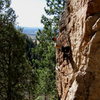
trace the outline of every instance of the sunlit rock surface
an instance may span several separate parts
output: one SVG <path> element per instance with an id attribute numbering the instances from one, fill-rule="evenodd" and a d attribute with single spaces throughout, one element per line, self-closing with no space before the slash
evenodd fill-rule
<path id="1" fill-rule="evenodd" d="M 67 54 L 63 52 L 62 51 L 61 49 L 57 49 L 56 52 L 56 58 L 57 62 L 56 67 L 56 79 L 57 87 L 59 95 L 59 99 L 62 100 L 100 100 L 100 0 L 67 0 L 66 6 L 64 11 L 60 20 L 60 32 L 58 38 L 58 40 L 63 44 L 61 45 L 65 47 L 70 46 L 71 48 L 70 52 Z M 64 56 L 65 54 L 66 58 L 65 60 Z"/>

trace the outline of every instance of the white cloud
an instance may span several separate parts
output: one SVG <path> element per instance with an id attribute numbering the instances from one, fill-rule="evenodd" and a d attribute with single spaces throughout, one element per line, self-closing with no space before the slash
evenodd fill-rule
<path id="1" fill-rule="evenodd" d="M 44 11 L 44 7 L 46 6 L 45 1 L 46 0 L 12 0 L 12 5 L 11 6 L 15 11 L 18 16 L 17 21 L 21 27 L 22 26 L 35 27 L 41 27 L 42 25 L 40 22 L 42 14 L 46 13 Z"/>

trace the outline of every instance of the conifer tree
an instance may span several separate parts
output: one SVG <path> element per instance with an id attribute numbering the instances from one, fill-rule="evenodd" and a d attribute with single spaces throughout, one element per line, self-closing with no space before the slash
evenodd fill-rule
<path id="1" fill-rule="evenodd" d="M 55 49 L 53 43 L 52 38 L 57 35 L 59 31 L 58 28 L 59 20 L 61 12 L 62 13 L 64 6 L 64 0 L 46 0 L 47 4 L 47 7 L 45 7 L 45 11 L 47 15 L 43 15 L 41 21 L 42 24 L 44 25 L 43 30 L 39 30 L 37 33 L 37 39 L 38 43 L 36 47 L 34 48 L 33 49 L 33 67 L 34 67 L 37 79 L 36 82 L 37 83 L 36 86 L 35 90 L 36 90 L 35 92 L 37 97 L 43 95 L 45 96 L 45 100 L 48 100 L 46 99 L 50 98 L 50 100 L 57 100 L 57 96 L 55 80 L 55 66 L 56 62 L 55 57 Z"/>
<path id="2" fill-rule="evenodd" d="M 10 7 L 10 0 L 1 0 L 0 3 L 0 100 L 25 100 L 26 97 L 32 97 L 33 81 L 33 70 L 29 63 L 29 62 L 26 57 L 26 44 L 27 46 L 26 36 L 23 34 L 18 30 L 16 30 L 15 25 L 16 15 L 13 9 L 11 8 Z M 31 88 L 28 88 L 29 87 Z"/>

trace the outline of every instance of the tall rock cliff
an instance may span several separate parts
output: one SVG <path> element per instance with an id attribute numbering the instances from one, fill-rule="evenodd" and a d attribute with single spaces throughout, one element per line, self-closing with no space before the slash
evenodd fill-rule
<path id="1" fill-rule="evenodd" d="M 100 100 L 100 0 L 67 0 L 65 9 L 60 20 L 60 32 L 58 37 L 57 40 L 60 44 L 60 48 L 57 48 L 56 53 L 56 58 L 57 62 L 56 67 L 56 80 L 59 97 L 60 100 Z"/>

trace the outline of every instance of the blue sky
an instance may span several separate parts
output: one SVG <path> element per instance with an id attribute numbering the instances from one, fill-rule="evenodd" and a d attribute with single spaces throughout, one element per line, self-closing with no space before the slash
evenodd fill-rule
<path id="1" fill-rule="evenodd" d="M 28 27 L 42 27 L 43 26 L 40 21 L 41 19 L 41 17 L 44 13 L 45 15 L 44 8 L 46 5 L 46 1 L 44 0 L 12 0 L 12 2 L 11 6 L 15 11 L 17 15 L 18 16 L 17 21 L 19 24 L 19 26 Z"/>

